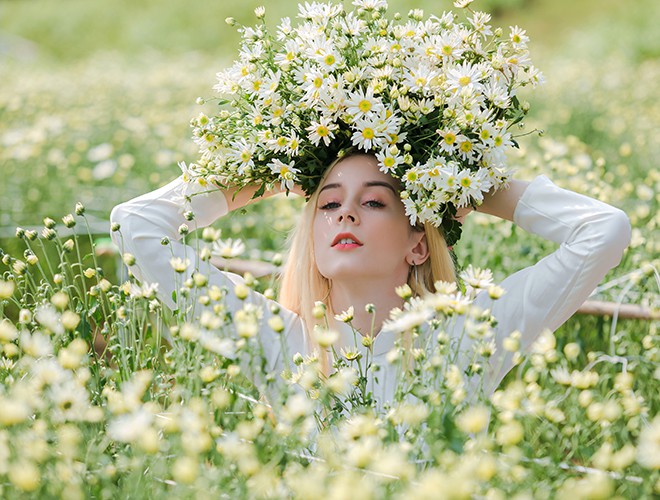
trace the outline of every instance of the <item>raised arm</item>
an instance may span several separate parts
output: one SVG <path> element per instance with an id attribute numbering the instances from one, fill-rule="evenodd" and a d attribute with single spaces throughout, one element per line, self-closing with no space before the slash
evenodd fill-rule
<path id="1" fill-rule="evenodd" d="M 477 297 L 477 305 L 491 308 L 498 322 L 496 333 L 498 353 L 491 361 L 493 389 L 511 367 L 511 356 L 502 350 L 501 341 L 515 329 L 522 333 L 521 348 L 526 350 L 544 329 L 555 330 L 576 311 L 610 269 L 618 264 L 630 240 L 631 229 L 628 217 L 620 210 L 596 200 L 558 187 L 541 175 L 529 184 L 514 182 L 509 190 L 502 190 L 489 197 L 480 208 L 481 211 L 512 220 L 525 231 L 539 235 L 558 244 L 558 249 L 535 264 L 508 277 L 501 284 L 507 293 L 494 303 L 484 293 Z"/>
<path id="2" fill-rule="evenodd" d="M 233 294 L 234 285 L 243 279 L 239 276 L 219 271 L 208 261 L 202 262 L 194 248 L 181 243 L 180 226 L 185 223 L 191 231 L 210 225 L 230 209 L 242 206 L 250 201 L 254 190 L 236 193 L 194 183 L 187 183 L 180 177 L 161 188 L 116 206 L 111 212 L 111 222 L 119 224 L 120 229 L 112 233 L 113 240 L 122 253 L 131 253 L 136 261 L 130 268 L 135 277 L 146 283 L 157 283 L 160 298 L 172 309 L 178 306 L 171 296 L 196 269 L 209 278 L 209 285 L 230 288 L 225 300 L 228 308 L 234 312 L 242 307 L 244 303 Z M 264 316 L 259 332 L 266 357 L 273 369 L 282 362 L 280 340 L 267 325 L 271 302 L 262 295 L 251 291 L 246 301 L 262 306 Z M 281 316 L 285 323 L 285 334 L 293 355 L 297 350 L 304 350 L 301 319 L 292 312 L 283 310 Z M 191 263 L 184 273 L 177 275 L 170 264 L 172 258 L 187 260 Z M 190 211 L 195 217 L 189 221 L 184 214 Z M 161 243 L 164 237 L 170 241 L 166 246 Z M 277 190 L 264 195 L 276 194 Z"/>

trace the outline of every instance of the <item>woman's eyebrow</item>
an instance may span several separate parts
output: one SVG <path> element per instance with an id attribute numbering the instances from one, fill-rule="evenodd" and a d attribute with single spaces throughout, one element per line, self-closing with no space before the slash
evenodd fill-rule
<path id="1" fill-rule="evenodd" d="M 398 196 L 396 189 L 389 183 L 384 181 L 368 181 L 363 184 L 364 188 L 365 187 L 381 186 L 390 189 L 394 194 Z M 343 184 L 339 183 L 330 183 L 322 187 L 319 193 L 327 189 L 341 188 Z"/>
<path id="2" fill-rule="evenodd" d="M 340 183 L 331 183 L 326 185 L 320 189 L 319 193 L 323 192 L 324 190 L 329 189 L 338 188 L 342 186 Z"/>
<path id="3" fill-rule="evenodd" d="M 389 189 L 397 196 L 398 196 L 398 194 L 396 190 L 390 183 L 383 181 L 369 181 L 364 183 L 364 186 L 367 187 L 377 186 L 381 186 L 385 187 Z"/>

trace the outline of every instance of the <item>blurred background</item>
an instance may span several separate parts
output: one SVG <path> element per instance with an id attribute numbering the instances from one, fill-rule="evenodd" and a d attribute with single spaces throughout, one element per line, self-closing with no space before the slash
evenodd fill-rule
<path id="1" fill-rule="evenodd" d="M 211 96 L 216 72 L 230 64 L 237 53 L 239 36 L 224 20 L 230 15 L 245 25 L 257 22 L 252 11 L 264 1 L 199 0 L 194 2 L 171 0 L 0 0 L 0 247 L 10 245 L 16 226 L 39 226 L 46 215 L 58 219 L 71 211 L 78 200 L 86 205 L 93 231 L 103 238 L 108 228 L 108 214 L 114 205 L 169 181 L 179 173 L 177 161 L 194 161 L 197 152 L 190 138 L 189 120 L 201 111 L 195 101 L 198 96 Z M 492 12 L 494 26 L 519 25 L 528 31 L 532 60 L 544 72 L 547 83 L 532 95 L 525 96 L 533 105 L 525 130 L 544 129 L 543 138 L 533 133 L 521 139 L 521 149 L 510 158 L 525 178 L 544 172 L 559 184 L 592 195 L 626 209 L 636 230 L 628 266 L 633 269 L 658 256 L 658 159 L 660 155 L 660 29 L 660 3 L 656 0 L 619 1 L 605 0 L 476 0 L 471 8 Z M 275 198 L 266 209 L 261 204 L 220 221 L 225 236 L 240 235 L 247 243 L 249 256 L 259 258 L 281 248 L 296 215 L 296 203 Z M 500 243 L 513 244 L 516 229 L 506 223 L 493 223 L 476 215 L 466 225 L 466 236 L 457 249 L 461 260 L 478 259 L 503 273 L 548 251 L 544 244 L 521 243 L 511 255 L 492 252 Z M 422 7 L 427 15 L 454 8 L 449 0 L 390 1 L 390 13 Z M 270 0 L 267 4 L 267 24 L 274 27 L 282 16 L 296 17 L 296 1 Z"/>

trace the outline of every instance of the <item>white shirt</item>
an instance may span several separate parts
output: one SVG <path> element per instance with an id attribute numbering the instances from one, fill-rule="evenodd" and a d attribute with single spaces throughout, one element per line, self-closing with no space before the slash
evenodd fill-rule
<path id="1" fill-rule="evenodd" d="M 560 188 L 541 175 L 530 183 L 517 205 L 514 214 L 514 222 L 525 231 L 539 235 L 558 244 L 558 249 L 535 264 L 511 275 L 500 284 L 507 292 L 495 303 L 483 292 L 475 298 L 475 305 L 491 309 L 498 322 L 495 332 L 496 350 L 485 370 L 486 392 L 493 392 L 512 366 L 512 355 L 502 348 L 502 341 L 514 330 L 521 331 L 521 351 L 525 351 L 544 329 L 555 330 L 575 312 L 610 269 L 618 264 L 630 240 L 631 228 L 627 216 L 620 210 L 588 197 Z M 110 221 L 120 223 L 121 229 L 111 235 L 121 251 L 132 254 L 136 260 L 130 271 L 142 282 L 159 284 L 159 295 L 165 304 L 175 308 L 171 293 L 177 289 L 177 280 L 170 264 L 173 255 L 196 262 L 195 250 L 180 243 L 179 226 L 184 223 L 194 229 L 208 226 L 227 212 L 227 203 L 223 192 L 187 183 L 179 178 L 159 189 L 113 208 Z M 276 375 L 288 365 L 294 353 L 308 354 L 313 347 L 307 344 L 303 322 L 298 315 L 282 308 L 280 315 L 286 324 L 282 334 L 277 334 L 266 324 L 270 314 L 270 301 L 257 292 L 251 292 L 246 300 L 263 307 L 264 315 L 258 335 L 269 370 Z M 371 388 L 379 405 L 392 400 L 397 383 L 397 368 L 384 359 L 395 343 L 394 335 L 383 332 L 376 336 L 373 347 L 373 361 L 381 366 L 377 382 Z M 209 276 L 209 284 L 232 288 L 241 278 L 236 275 L 222 272 L 206 262 L 199 262 L 199 271 Z M 338 345 L 354 345 L 352 331 L 347 327 L 341 330 Z M 244 304 L 230 292 L 225 299 L 230 310 L 239 310 Z M 193 210 L 195 219 L 187 222 L 183 212 Z M 162 237 L 170 238 L 171 246 L 162 246 Z M 358 341 L 358 347 L 364 354 L 367 350 Z M 463 328 L 459 321 L 455 328 Z M 459 365 L 468 363 L 459 359 Z"/>

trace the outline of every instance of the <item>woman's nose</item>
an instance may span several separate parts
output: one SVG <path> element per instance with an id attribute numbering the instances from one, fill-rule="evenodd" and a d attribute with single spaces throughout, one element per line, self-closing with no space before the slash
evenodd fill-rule
<path id="1" fill-rule="evenodd" d="M 359 222 L 354 210 L 351 207 L 345 206 L 339 210 L 337 218 L 337 222 L 340 223 L 345 221 L 349 221 L 355 224 Z"/>

